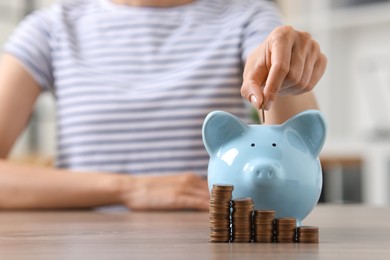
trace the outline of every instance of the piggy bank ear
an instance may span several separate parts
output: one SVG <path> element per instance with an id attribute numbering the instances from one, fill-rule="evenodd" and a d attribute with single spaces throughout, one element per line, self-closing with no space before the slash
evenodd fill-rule
<path id="1" fill-rule="evenodd" d="M 326 136 L 326 125 L 323 117 L 321 112 L 317 110 L 307 110 L 291 118 L 281 126 L 285 128 L 294 131 L 297 135 L 301 137 L 313 155 L 316 157 L 318 156 L 324 144 Z"/>
<path id="2" fill-rule="evenodd" d="M 222 145 L 227 142 L 242 135 L 246 132 L 249 127 L 238 118 L 235 116 L 229 113 L 221 111 L 215 111 L 208 114 L 203 124 L 202 134 L 203 138 L 203 142 L 208 153 L 211 155 L 215 154 Z"/>

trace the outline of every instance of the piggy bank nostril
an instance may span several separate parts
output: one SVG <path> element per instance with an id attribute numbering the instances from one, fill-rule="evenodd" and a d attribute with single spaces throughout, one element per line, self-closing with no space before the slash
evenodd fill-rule
<path id="1" fill-rule="evenodd" d="M 256 169 L 255 168 L 253 173 L 257 176 L 256 177 L 260 179 L 265 178 L 270 179 L 274 177 L 275 177 L 275 170 L 273 168 L 267 167 L 260 167 Z"/>

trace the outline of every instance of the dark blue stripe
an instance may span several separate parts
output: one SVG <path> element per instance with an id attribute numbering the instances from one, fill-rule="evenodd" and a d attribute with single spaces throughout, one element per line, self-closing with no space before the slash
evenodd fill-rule
<path id="1" fill-rule="evenodd" d="M 177 28 L 181 26 L 180 24 L 166 24 L 153 22 L 143 21 L 139 22 L 127 21 L 127 24 L 112 24 L 104 26 L 100 24 L 96 27 L 92 27 L 88 26 L 83 28 L 78 28 L 78 30 L 74 32 L 76 34 L 72 37 L 82 37 L 82 39 L 87 41 L 92 40 L 96 40 L 96 38 L 102 37 L 109 38 L 117 36 L 119 32 L 123 36 L 133 36 L 134 30 L 135 28 L 138 33 L 144 33 L 140 35 L 144 35 L 148 33 L 163 38 L 166 36 L 175 32 Z M 95 23 L 91 26 L 96 25 Z"/>
<path id="2" fill-rule="evenodd" d="M 122 41 L 118 42 L 113 42 L 112 39 L 126 39 L 121 35 L 114 35 L 110 37 L 111 41 L 108 42 L 105 38 L 99 35 L 95 41 L 91 41 L 86 44 L 82 46 L 83 50 L 94 49 L 100 47 L 109 48 L 113 48 L 128 47 L 135 48 L 140 46 L 143 47 L 148 45 L 153 46 L 159 46 L 163 43 L 167 41 L 167 39 L 159 39 L 147 38 L 140 41 L 138 36 L 137 42 L 132 38 L 128 38 L 127 42 Z M 215 37 L 215 34 L 208 35 L 201 35 L 205 37 L 198 36 L 194 39 L 190 37 L 184 37 L 175 39 L 175 42 L 171 43 L 176 46 L 191 45 L 198 44 L 201 46 L 205 46 L 205 43 L 215 43 L 215 40 L 221 41 L 221 39 Z M 53 51 L 60 51 L 65 43 L 65 49 L 68 49 L 71 45 L 74 52 L 79 50 L 79 43 L 80 39 L 75 39 L 74 36 L 69 34 L 61 37 L 66 37 L 66 39 L 62 39 L 59 37 L 56 42 L 58 45 L 53 47 Z M 238 32 L 236 36 L 231 34 L 225 35 L 226 39 L 237 38 L 241 32 Z"/>
<path id="3" fill-rule="evenodd" d="M 179 104 L 172 106 L 153 106 L 153 105 L 146 107 L 131 108 L 125 109 L 102 109 L 96 108 L 96 110 L 90 111 L 82 111 L 62 113 L 58 115 L 63 118 L 70 117 L 98 115 L 102 115 L 113 114 L 117 115 L 126 114 L 142 113 L 154 111 L 165 111 L 168 113 L 174 111 L 181 110 L 200 109 L 204 109 L 208 108 L 211 109 L 217 107 L 234 107 L 238 106 L 243 107 L 243 101 L 237 98 L 236 102 L 226 103 L 220 103 L 217 101 L 210 104 L 203 104 L 193 105 Z"/>
<path id="4" fill-rule="evenodd" d="M 102 85 L 102 78 L 106 81 L 105 85 L 113 84 L 118 85 L 118 82 L 107 80 L 108 74 L 97 67 L 92 69 L 90 68 L 85 69 L 78 67 L 61 71 L 55 70 L 54 72 L 57 79 L 57 85 L 63 88 L 80 88 L 80 85 L 91 85 L 96 86 Z M 241 61 L 235 58 L 231 61 L 226 61 L 226 64 L 216 65 L 208 65 L 196 69 L 199 70 L 208 70 L 216 72 L 215 73 L 209 74 L 203 74 L 207 72 L 195 72 L 189 77 L 185 78 L 185 80 L 208 79 L 214 79 L 218 77 L 225 81 L 234 77 L 240 80 L 242 79 Z M 158 69 L 150 70 L 128 69 L 120 75 L 117 70 L 115 73 L 115 77 L 121 77 L 128 88 L 128 80 L 130 80 L 132 75 L 140 75 L 144 76 L 156 74 L 165 74 L 169 72 Z M 236 72 L 222 71 L 215 71 L 216 67 L 219 69 L 228 68 L 237 68 Z M 178 70 L 182 64 L 178 64 L 177 67 L 169 70 Z"/>
<path id="5" fill-rule="evenodd" d="M 166 21 L 170 19 L 172 20 L 176 17 L 181 18 L 180 15 L 186 15 L 188 11 L 206 18 L 210 17 L 209 15 L 204 13 L 205 11 L 218 13 L 223 6 L 219 5 L 210 5 L 205 1 L 202 5 L 190 6 L 191 10 L 190 10 L 185 6 L 178 6 L 166 8 L 150 7 L 138 7 L 118 6 L 114 10 L 103 8 L 97 7 L 94 12 L 89 14 L 91 16 L 102 15 L 106 15 L 101 20 L 107 20 L 111 21 L 115 18 L 120 19 L 135 19 L 148 17 L 152 17 L 157 20 Z"/>
<path id="6" fill-rule="evenodd" d="M 105 56 L 104 51 L 110 51 L 114 49 L 118 49 L 129 48 L 135 50 L 140 47 L 144 47 L 146 45 L 154 45 L 154 49 L 156 45 L 160 45 L 160 42 L 152 42 L 148 41 L 142 42 L 135 42 L 131 41 L 122 43 L 120 46 L 116 45 L 108 45 L 107 43 L 97 46 L 93 47 L 89 46 L 90 47 L 84 47 L 80 48 L 79 44 L 71 41 L 72 40 L 58 40 L 57 44 L 58 43 L 63 45 L 57 46 L 59 45 L 53 45 L 52 48 L 53 49 L 52 53 L 60 53 L 65 51 L 68 52 L 70 48 L 71 54 L 70 55 L 79 54 L 81 49 L 83 50 L 82 52 L 86 57 L 94 55 L 100 55 L 95 52 L 102 52 Z M 204 43 L 202 39 L 201 41 L 196 42 L 200 47 L 204 47 Z M 93 52 L 88 53 L 88 49 L 93 50 Z M 152 53 L 150 50 L 148 54 Z M 67 55 L 69 54 L 65 54 L 63 55 Z M 182 44 L 185 46 L 187 45 Z M 191 45 L 186 44 L 189 46 Z"/>
<path id="7" fill-rule="evenodd" d="M 148 163 L 165 162 L 186 160 L 191 162 L 199 160 L 207 160 L 209 157 L 207 153 L 203 155 L 194 156 L 192 155 L 180 156 L 164 157 L 154 158 L 150 158 L 127 160 L 117 160 L 113 159 L 105 160 L 86 160 L 82 162 L 80 162 L 72 163 L 72 165 L 77 167 L 88 166 L 110 165 L 127 164 L 134 165 L 142 163 Z"/>
<path id="8" fill-rule="evenodd" d="M 132 23 L 129 20 L 129 23 L 113 30 L 109 31 L 104 28 L 97 27 L 93 28 L 87 27 L 88 30 L 81 30 L 75 33 L 75 35 L 70 35 L 74 38 L 80 38 L 84 41 L 91 42 L 103 42 L 106 38 L 106 42 L 112 40 L 113 38 L 134 39 L 139 39 L 143 37 L 147 38 L 151 37 L 165 39 L 174 36 L 175 38 L 179 36 L 183 37 L 202 36 L 207 34 L 214 35 L 225 30 L 222 23 L 216 24 L 210 24 L 201 28 L 201 32 L 198 28 L 198 24 L 190 24 L 185 29 L 185 31 L 181 31 L 182 35 L 177 35 L 177 32 L 184 26 L 180 24 L 164 28 L 160 26 L 152 27 L 156 25 L 144 21 L 137 23 Z M 240 27 L 230 28 L 229 32 L 231 36 L 240 34 Z"/>
<path id="9" fill-rule="evenodd" d="M 89 121 L 86 120 L 81 122 L 73 123 L 72 122 L 68 123 L 60 122 L 59 126 L 64 128 L 69 127 L 69 128 L 77 126 L 101 125 L 112 124 L 127 124 L 145 122 L 160 122 L 164 123 L 168 120 L 173 120 L 178 122 L 181 120 L 198 119 L 203 119 L 205 115 L 201 114 L 203 115 L 181 116 L 169 116 L 171 115 L 163 116 L 151 116 L 143 118 L 118 119 L 93 120 Z"/>
<path id="10" fill-rule="evenodd" d="M 89 166 L 108 166 L 122 164 L 127 164 L 129 165 L 141 163 L 147 163 L 166 162 L 185 161 L 189 161 L 193 162 L 199 160 L 206 160 L 210 157 L 206 154 L 205 155 L 197 156 L 175 156 L 164 158 L 166 157 L 150 158 L 144 158 L 142 159 L 140 158 L 132 160 L 117 160 L 113 159 L 105 160 L 97 160 L 99 161 L 91 160 L 87 160 L 80 162 L 70 162 L 72 166 L 76 167 Z"/>
<path id="11" fill-rule="evenodd" d="M 59 150 L 57 159 L 62 160 L 71 157 L 85 156 L 104 155 L 108 154 L 113 155 L 129 154 L 134 153 L 138 154 L 145 153 L 150 153 L 151 151 L 156 152 L 164 152 L 169 151 L 171 152 L 176 151 L 174 152 L 181 151 L 186 151 L 190 150 L 195 151 L 203 150 L 205 149 L 203 145 L 192 145 L 183 147 L 168 146 L 156 148 L 148 148 L 140 149 L 142 148 L 131 149 L 109 150 L 101 149 L 103 150 L 94 149 L 93 151 L 73 152 L 75 151 L 70 152 L 66 152 Z"/>
<path id="12" fill-rule="evenodd" d="M 56 77 L 61 79 L 57 80 L 57 85 L 61 84 L 65 84 L 66 82 L 71 81 L 73 86 L 75 80 L 83 80 L 88 79 L 97 81 L 96 78 L 103 77 L 109 73 L 116 76 L 122 76 L 126 79 L 131 78 L 132 75 L 143 76 L 147 76 L 151 77 L 157 74 L 167 74 L 174 70 L 179 70 L 184 64 L 177 64 L 176 68 L 173 68 L 168 70 L 163 68 L 151 69 L 143 68 L 145 69 L 114 69 L 115 64 L 112 64 L 110 69 L 108 65 L 107 65 L 102 68 L 96 67 L 92 69 L 90 68 L 84 69 L 83 65 L 67 69 L 57 70 L 54 72 Z M 192 75 L 185 78 L 186 80 L 201 79 L 201 80 L 208 79 L 214 79 L 219 77 L 225 80 L 233 78 L 233 77 L 242 79 L 242 72 L 237 64 L 235 67 L 237 68 L 235 72 L 227 71 L 220 71 L 213 74 L 203 74 L 206 72 L 199 72 L 195 70 Z M 218 66 L 219 65 L 214 65 L 214 70 Z M 227 62 L 227 64 L 232 65 L 231 62 Z M 94 86 L 97 82 L 93 82 Z M 97 76 L 92 78 L 91 76 Z"/>
<path id="13" fill-rule="evenodd" d="M 106 44 L 111 42 L 112 40 L 121 38 L 126 39 L 138 39 L 142 38 L 149 39 L 159 38 L 164 39 L 171 35 L 174 32 L 170 31 L 157 31 L 153 30 L 147 31 L 134 32 L 134 28 L 122 28 L 121 30 L 109 32 L 97 32 L 97 34 L 85 35 L 83 34 L 82 36 L 76 35 L 77 39 L 81 38 L 84 43 L 88 43 L 97 42 L 104 43 Z"/>
<path id="14" fill-rule="evenodd" d="M 62 107 L 59 102 L 59 108 L 61 111 L 66 111 L 67 108 L 79 107 L 95 105 L 108 104 L 128 103 L 130 102 L 128 98 L 121 96 L 114 96 L 107 99 L 97 99 L 85 101 L 69 102 L 67 107 Z M 185 100 L 187 102 L 191 102 L 191 100 L 196 99 L 196 100 L 204 98 L 210 98 L 214 99 L 223 98 L 235 98 L 240 97 L 240 91 L 238 86 L 234 85 L 237 90 L 237 93 L 223 93 L 223 88 L 221 88 L 221 92 L 213 94 L 207 93 L 188 93 L 180 97 L 181 100 Z M 156 102 L 157 103 L 168 100 L 166 96 L 162 97 L 156 98 L 151 99 L 151 98 L 140 97 L 130 101 L 133 103 Z M 70 97 L 77 97 L 80 95 L 75 94 Z M 229 85 L 223 85 L 226 87 Z M 91 94 L 86 94 L 87 96 Z M 228 87 L 230 88 L 233 86 Z M 62 112 L 60 113 L 66 113 Z"/>
<path id="15" fill-rule="evenodd" d="M 125 129 L 117 130 L 119 129 L 101 130 L 95 130 L 91 129 L 80 131 L 74 132 L 70 134 L 60 132 L 58 136 L 62 139 L 74 137 L 84 136 L 101 135 L 105 136 L 118 134 L 135 133 L 141 133 L 156 132 L 156 128 L 154 127 L 151 127 L 147 128 L 138 128 L 134 129 L 134 128 Z M 159 133 L 166 132 L 186 130 L 200 129 L 202 125 L 203 124 L 196 123 L 198 124 L 194 124 L 186 126 L 182 125 L 183 126 L 162 126 L 158 128 L 159 132 Z"/>
<path id="16" fill-rule="evenodd" d="M 182 56 L 184 57 L 172 57 L 164 59 L 156 60 L 139 60 L 135 61 L 130 59 L 126 61 L 121 60 L 121 61 L 114 60 L 110 61 L 106 61 L 104 64 L 108 66 L 103 69 L 109 70 L 111 66 L 115 66 L 120 65 L 127 66 L 132 65 L 145 66 L 140 70 L 139 68 L 138 70 L 130 69 L 123 70 L 124 73 L 150 73 L 147 66 L 163 65 L 170 64 L 185 65 L 182 63 L 191 64 L 192 62 L 188 60 L 189 57 Z M 79 67 L 90 69 L 91 68 L 102 69 L 97 66 L 92 62 L 86 62 L 78 60 L 68 60 L 67 62 L 63 61 L 59 62 L 60 61 L 55 62 L 55 69 L 61 72 L 61 74 L 68 70 L 72 71 L 75 68 L 81 69 Z M 203 55 L 205 54 L 198 55 L 197 59 L 198 58 L 206 59 L 209 61 L 220 61 L 224 60 L 231 61 L 239 61 L 240 55 L 241 54 L 237 51 L 233 52 L 228 52 L 221 54 Z M 115 70 L 116 73 L 121 71 Z"/>
<path id="17" fill-rule="evenodd" d="M 185 48 L 165 50 L 162 48 L 151 47 L 150 49 L 144 50 L 139 50 L 132 48 L 124 47 L 126 48 L 104 49 L 97 49 L 93 52 L 83 51 L 83 57 L 87 59 L 92 57 L 95 61 L 99 61 L 100 58 L 107 57 L 107 56 L 114 59 L 118 57 L 122 58 L 125 56 L 135 56 L 150 55 L 154 53 L 157 55 L 161 55 L 163 53 L 168 56 L 170 53 L 181 54 L 195 53 L 204 49 L 204 45 L 202 46 L 192 46 L 188 44 L 189 48 Z M 70 58 L 68 57 L 74 54 L 66 49 L 61 52 L 53 52 L 53 60 L 58 60 Z M 236 51 L 239 44 L 239 39 L 236 39 L 237 42 L 224 43 L 216 47 L 216 49 L 222 49 L 227 51 L 229 49 L 233 49 Z"/>
<path id="18" fill-rule="evenodd" d="M 149 98 L 145 95 L 138 99 L 131 96 L 130 95 L 126 97 L 127 94 L 126 91 L 120 92 L 120 91 L 114 93 L 109 91 L 104 92 L 100 91 L 101 92 L 88 92 L 77 94 L 69 94 L 64 97 L 60 94 L 62 101 L 70 101 L 65 104 L 57 102 L 57 108 L 63 112 L 60 113 L 66 113 L 67 108 L 82 107 L 88 107 L 88 106 L 105 104 L 128 103 L 130 102 L 134 104 L 139 103 L 146 102 L 150 102 L 155 103 L 162 102 L 166 103 L 168 99 L 169 100 L 175 100 L 175 98 L 179 98 L 181 101 L 179 102 L 190 102 L 193 100 L 198 100 L 204 97 L 209 99 L 216 98 L 223 96 L 224 95 L 218 95 L 207 94 L 203 95 L 199 94 L 194 94 L 193 96 L 185 95 L 181 95 L 173 98 L 166 95 L 161 97 Z M 81 100 L 77 101 L 71 101 L 75 98 L 84 96 L 87 97 L 93 95 L 100 96 L 96 99 Z M 237 86 L 237 93 L 227 95 L 238 99 L 242 99 L 240 95 L 239 89 Z M 220 90 L 223 91 L 223 89 Z"/>

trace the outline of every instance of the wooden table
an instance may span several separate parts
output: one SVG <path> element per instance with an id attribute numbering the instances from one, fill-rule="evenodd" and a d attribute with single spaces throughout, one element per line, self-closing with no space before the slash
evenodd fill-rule
<path id="1" fill-rule="evenodd" d="M 220 243 L 212 243 L 208 242 L 209 225 L 208 220 L 208 213 L 186 212 L 151 213 L 78 211 L 58 212 L 0 212 L 0 259 L 268 259 L 390 259 L 390 208 L 372 208 L 360 206 L 319 205 L 303 223 L 307 225 L 315 225 L 320 227 L 320 244 L 298 244 Z"/>

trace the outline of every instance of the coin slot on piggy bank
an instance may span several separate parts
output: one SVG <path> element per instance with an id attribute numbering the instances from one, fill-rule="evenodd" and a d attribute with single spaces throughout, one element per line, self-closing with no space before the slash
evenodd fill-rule
<path id="1" fill-rule="evenodd" d="M 275 210 L 275 218 L 290 217 L 297 219 L 298 227 L 301 222 L 311 211 L 317 203 L 322 189 L 322 174 L 320 162 L 318 157 L 325 141 L 326 133 L 326 126 L 321 112 L 314 110 L 307 110 L 291 118 L 281 125 L 248 125 L 232 114 L 221 111 L 211 112 L 205 119 L 202 131 L 204 145 L 210 156 L 208 171 L 208 179 L 210 192 L 214 183 L 221 183 L 234 185 L 233 198 L 248 197 L 253 198 L 255 210 Z"/>

